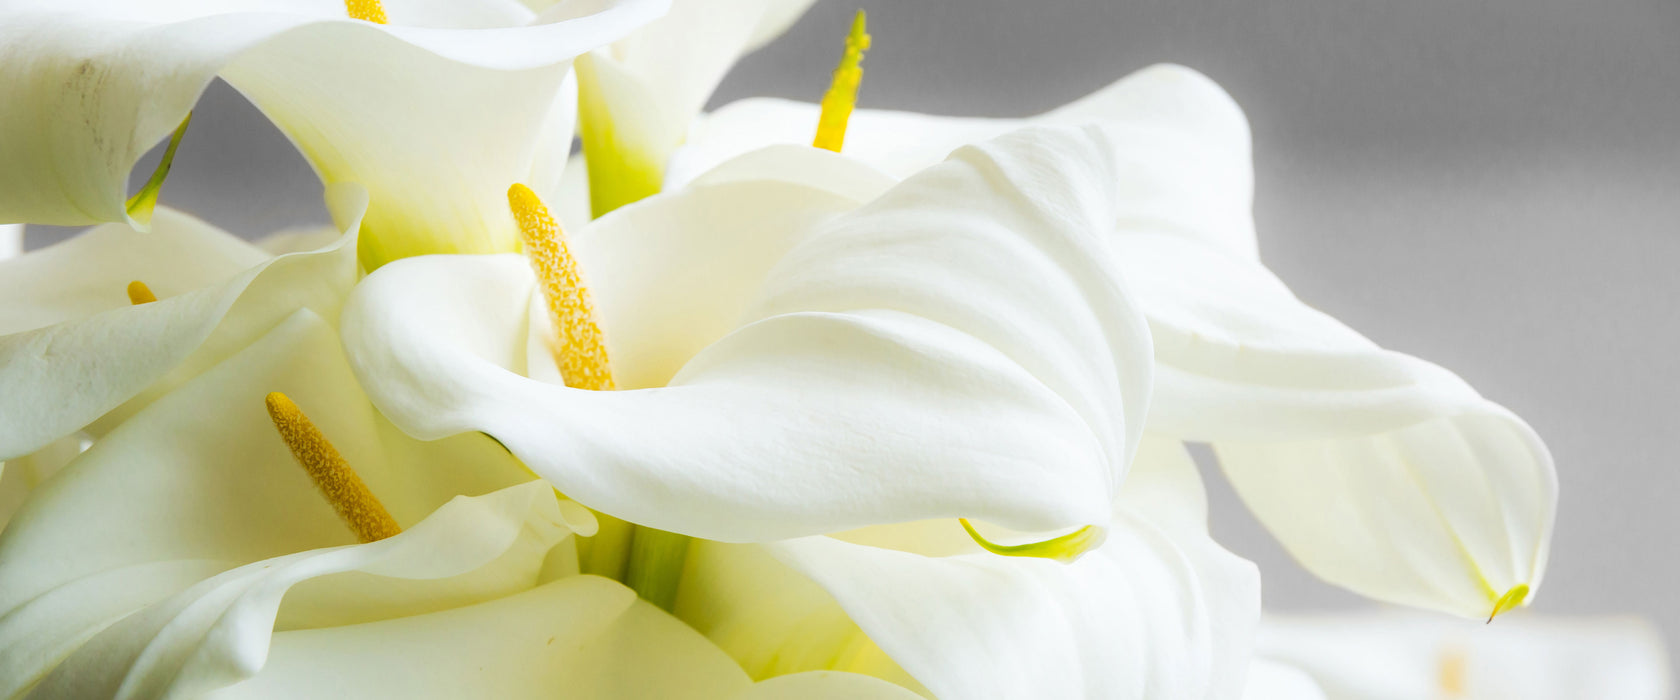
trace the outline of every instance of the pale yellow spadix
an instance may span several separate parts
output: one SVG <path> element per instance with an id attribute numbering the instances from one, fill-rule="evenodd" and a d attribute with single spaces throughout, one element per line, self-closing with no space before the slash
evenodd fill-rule
<path id="1" fill-rule="evenodd" d="M 347 13 L 350 18 L 367 21 L 378 24 L 388 24 L 388 18 L 380 0 L 345 0 Z"/>
<path id="2" fill-rule="evenodd" d="M 870 47 L 871 38 L 866 32 L 866 13 L 860 9 L 856 15 L 851 30 L 846 39 L 843 56 L 834 72 L 830 87 L 822 99 L 819 123 L 813 146 L 837 152 L 841 151 L 850 115 L 854 108 L 863 73 L 861 63 L 865 51 Z"/>
<path id="3" fill-rule="evenodd" d="M 273 392 L 266 396 L 267 410 L 281 438 L 339 516 L 363 543 L 378 541 L 401 533 L 400 526 L 336 449 L 293 401 L 283 393 Z"/>
<path id="4" fill-rule="evenodd" d="M 593 303 L 576 260 L 571 254 L 562 230 L 547 208 L 532 190 L 521 184 L 515 184 L 508 189 L 509 204 L 520 231 L 523 245 L 546 301 L 557 336 L 552 348 L 562 377 L 568 387 L 592 390 L 612 390 L 614 386 L 603 334 L 595 318 Z"/>

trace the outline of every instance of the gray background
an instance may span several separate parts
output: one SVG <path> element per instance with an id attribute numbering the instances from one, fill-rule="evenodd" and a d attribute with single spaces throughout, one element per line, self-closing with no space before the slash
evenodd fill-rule
<path id="1" fill-rule="evenodd" d="M 815 100 L 824 88 L 852 10 L 867 7 L 875 40 L 860 101 L 866 107 L 1017 117 L 1059 105 L 1155 61 L 1194 66 L 1223 84 L 1247 110 L 1254 131 L 1262 256 L 1301 296 L 1385 345 L 1442 363 L 1530 421 L 1552 447 L 1561 476 L 1561 505 L 1551 567 L 1533 609 L 1545 613 L 1637 614 L 1657 620 L 1671 639 L 1680 639 L 1675 537 L 1680 536 L 1680 404 L 1676 398 L 1680 301 L 1680 3 L 1675 0 L 1276 0 L 869 0 L 824 0 L 783 39 L 743 62 L 714 101 L 764 94 Z M 324 218 L 318 185 L 291 146 L 233 91 L 220 85 L 209 93 L 185 139 L 163 200 L 249 235 Z M 1266 606 L 1282 610 L 1360 607 L 1366 604 L 1303 573 L 1263 532 L 1217 475 L 1209 472 L 1216 537 L 1263 568 Z M 35 246 L 63 232 L 32 231 Z"/>

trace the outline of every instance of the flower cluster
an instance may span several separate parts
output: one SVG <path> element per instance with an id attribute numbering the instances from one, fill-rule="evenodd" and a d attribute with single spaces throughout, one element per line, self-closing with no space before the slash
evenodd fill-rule
<path id="1" fill-rule="evenodd" d="M 753 99 L 701 113 L 729 66 L 792 24 L 814 0 L 17 1 L 0 12 L 0 221 L 97 226 L 59 246 L 0 252 L 0 698 L 1046 698 L 1191 699 L 1317 697 L 1309 622 L 1260 623 L 1259 572 L 1209 538 L 1203 487 L 1185 442 L 1210 443 L 1234 489 L 1301 564 L 1325 580 L 1371 598 L 1485 621 L 1531 600 L 1545 567 L 1557 492 L 1551 456 L 1531 428 L 1444 368 L 1381 347 L 1295 298 L 1257 256 L 1247 122 L 1231 98 L 1203 75 L 1176 65 L 1150 67 L 1051 113 L 1010 121 L 853 110 L 870 39 L 861 12 L 822 104 Z M 322 179 L 335 226 L 249 242 L 157 202 L 168 163 L 133 197 L 123 187 L 140 154 L 169 135 L 178 144 L 199 94 L 217 77 L 236 87 L 294 142 Z"/>

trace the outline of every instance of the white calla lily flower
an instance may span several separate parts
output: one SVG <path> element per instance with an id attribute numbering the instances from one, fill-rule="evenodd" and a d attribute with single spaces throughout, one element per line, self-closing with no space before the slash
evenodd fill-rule
<path id="1" fill-rule="evenodd" d="M 1206 503 L 1195 467 L 1181 444 L 1164 438 L 1146 439 L 1120 492 L 1106 542 L 1072 564 L 986 553 L 951 520 L 877 526 L 840 534 L 756 545 L 695 542 L 675 612 L 727 650 L 756 678 L 822 667 L 871 674 L 950 700 L 1019 697 L 1046 698 L 1174 699 L 1234 698 L 1243 690 L 1252 633 L 1259 617 L 1259 577 L 1253 565 L 1223 550 L 1206 535 Z"/>
<path id="2" fill-rule="evenodd" d="M 579 129 L 588 161 L 588 191 L 595 217 L 659 191 L 668 157 L 684 140 L 692 122 L 734 62 L 782 33 L 812 5 L 815 0 L 672 0 L 669 13 L 612 43 L 580 57 L 576 64 L 579 81 Z"/>
<path id="3" fill-rule="evenodd" d="M 822 692 L 849 697 L 912 698 L 912 693 L 872 680 L 830 673 L 758 687 L 721 650 L 615 581 L 579 575 L 573 534 L 592 535 L 596 523 L 588 510 L 556 496 L 494 442 L 478 434 L 423 445 L 403 436 L 374 411 L 355 384 L 332 327 L 306 308 L 295 313 L 259 340 L 139 411 L 41 486 L 0 540 L 0 697 L 255 698 L 342 695 L 358 697 L 451 698 L 489 694 L 502 698 L 596 697 L 791 698 Z M 403 531 L 383 539 L 355 545 L 329 483 L 312 484 L 279 416 L 262 409 L 265 393 L 278 390 L 296 398 L 341 456 Z"/>
<path id="4" fill-rule="evenodd" d="M 1495 626 L 1419 615 L 1389 612 L 1357 615 L 1268 615 L 1261 624 L 1256 645 L 1257 655 L 1301 669 L 1318 681 L 1329 700 L 1511 700 L 1663 700 L 1670 697 L 1671 681 L 1668 656 L 1657 631 L 1649 622 L 1631 618 L 1586 618 L 1521 615 Z"/>
<path id="5" fill-rule="evenodd" d="M 18 107 L 0 113 L 0 221 L 65 224 L 123 221 L 144 225 L 146 206 L 131 217 L 124 185 L 131 167 L 145 150 L 178 127 L 210 81 L 220 75 L 250 99 L 297 145 L 326 183 L 357 182 L 373 193 L 361 258 L 369 269 L 400 256 L 439 251 L 483 252 L 517 250 L 516 230 L 500 200 L 506 183 L 560 172 L 570 143 L 573 93 L 562 89 L 573 57 L 624 35 L 664 13 L 669 0 L 612 0 L 602 3 L 562 3 L 540 15 L 512 0 L 433 2 L 425 0 L 349 0 L 202 2 L 195 0 L 18 0 L 0 12 L 0 69 L 18 78 L 0 83 L 0 103 Z M 155 199 L 156 181 L 142 194 Z"/>
<path id="6" fill-rule="evenodd" d="M 1111 160 L 1096 131 L 1028 131 L 968 149 L 900 184 L 828 152 L 800 148 L 759 164 L 801 174 L 798 182 L 725 169 L 716 180 L 629 206 L 568 237 L 575 267 L 539 276 L 518 256 L 427 256 L 389 264 L 360 283 L 346 307 L 341 331 L 358 377 L 379 409 L 408 433 L 427 440 L 478 430 L 491 435 L 565 494 L 609 515 L 662 530 L 725 541 L 769 541 L 890 522 L 966 516 L 1029 533 L 1110 523 L 1113 499 L 1141 433 L 1149 385 L 1148 331 L 1130 303 L 1098 234 L 1112 216 Z M 558 332 L 581 330 L 605 344 L 588 350 L 617 392 L 561 387 L 549 350 Z M 579 287 L 582 276 L 595 316 L 550 327 L 541 310 L 559 286 Z M 558 348 L 563 364 L 579 353 L 568 340 Z"/>
<path id="7" fill-rule="evenodd" d="M 1109 182 L 1118 200 L 1108 242 L 1151 327 L 1158 373 L 1149 429 L 1184 439 L 1212 443 L 1230 480 L 1248 505 L 1303 566 L 1331 582 L 1374 598 L 1484 619 L 1527 601 L 1543 576 L 1555 512 L 1556 476 L 1549 452 L 1528 425 L 1443 368 L 1381 347 L 1299 300 L 1260 263 L 1251 212 L 1253 180 L 1247 124 L 1238 106 L 1211 80 L 1184 67 L 1156 65 L 1057 110 L 1023 120 L 959 118 L 861 110 L 852 115 L 844 154 L 901 177 L 943 157 L 953 148 L 1028 124 L 1102 123 L 1111 133 L 1120 168 Z M 667 186 L 674 187 L 743 152 L 774 143 L 806 143 L 820 108 L 785 100 L 755 99 L 729 105 L 702 119 L 671 165 Z"/>
<path id="8" fill-rule="evenodd" d="M 342 224 L 335 243 L 312 251 L 274 257 L 229 234 L 179 212 L 160 207 L 151 232 L 141 235 L 123 223 L 100 226 L 59 244 L 0 262 L 0 296 L 9 302 L 0 310 L 0 460 L 24 456 L 85 428 L 96 437 L 154 399 L 248 345 L 298 309 L 306 308 L 335 323 L 344 298 L 356 281 L 355 234 L 367 205 L 366 193 L 352 184 L 328 187 L 327 206 Z"/>

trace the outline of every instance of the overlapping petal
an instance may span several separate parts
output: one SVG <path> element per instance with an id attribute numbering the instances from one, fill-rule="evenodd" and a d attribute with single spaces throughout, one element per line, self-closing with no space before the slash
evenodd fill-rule
<path id="1" fill-rule="evenodd" d="M 458 494 L 478 495 L 530 480 L 530 474 L 494 442 L 478 434 L 422 445 L 403 436 L 381 418 L 357 388 L 331 325 L 305 308 L 227 359 L 154 402 L 117 427 L 37 488 L 0 536 L 0 696 L 9 697 L 35 681 L 86 640 L 129 614 L 199 585 L 211 587 L 179 600 L 183 606 L 200 596 L 233 595 L 244 576 L 283 575 L 258 566 L 205 585 L 200 581 L 253 562 L 354 542 L 350 532 L 297 464 L 275 431 L 262 402 L 268 391 L 283 391 L 303 407 L 403 526 L 414 526 Z M 401 608 L 402 585 L 367 587 L 334 613 L 329 595 L 299 619 L 390 609 L 370 598 Z M 187 643 L 164 640 L 157 651 L 134 657 L 137 684 L 166 680 Z M 142 630 L 109 638 L 122 654 L 135 654 L 150 637 Z M 436 547 L 484 532 L 451 526 L 426 535 Z M 359 553 L 348 561 L 307 557 L 294 572 L 325 571 L 319 567 L 360 565 Z M 78 670 L 63 677 L 66 682 L 95 682 L 96 676 Z M 461 540 L 459 552 L 503 551 Z M 89 662 L 106 669 L 111 657 L 95 648 Z M 499 534 L 529 529 L 521 524 L 494 530 Z M 224 659 L 204 661 L 214 669 L 228 669 Z M 369 567 L 380 550 L 365 550 Z M 554 506 L 551 491 L 543 489 L 549 509 Z"/>
<path id="2" fill-rule="evenodd" d="M 573 98 L 559 94 L 572 58 L 663 14 L 668 0 L 620 0 L 588 6 L 568 2 L 539 17 L 514 1 L 436 2 L 394 0 L 384 3 L 393 25 L 377 25 L 347 18 L 343 4 L 326 0 L 297 3 L 251 0 L 234 5 L 186 0 L 138 2 L 29 0 L 9 4 L 0 18 L 0 65 L 11 78 L 0 89 L 0 133 L 0 221 L 76 224 L 126 220 L 124 181 L 141 153 L 177 127 L 212 78 L 221 75 L 248 97 L 295 142 L 327 183 L 357 182 L 374 194 L 364 257 L 372 265 L 397 256 L 440 250 L 513 250 L 516 233 L 500 198 L 507 183 L 548 167 L 532 162 L 540 144 L 559 149 L 542 157 L 564 160 L 571 116 L 550 114 Z M 568 131 L 563 139 L 543 135 L 552 126 Z"/>
<path id="3" fill-rule="evenodd" d="M 317 250 L 273 258 L 235 237 L 182 214 L 160 208 L 154 231 L 142 235 L 122 225 L 102 226 L 58 245 L 0 262 L 0 294 L 8 302 L 0 313 L 0 433 L 0 458 L 21 456 L 107 417 L 94 430 L 99 433 L 171 388 L 233 354 L 302 307 L 333 321 L 356 278 L 355 232 L 367 203 L 365 192 L 351 185 L 328 188 L 328 206 L 344 225 L 337 243 Z M 160 297 L 156 303 L 132 305 L 124 289 L 138 279 Z"/>
<path id="4" fill-rule="evenodd" d="M 1394 613 L 1356 615 L 1269 616 L 1262 622 L 1256 645 L 1256 654 L 1289 664 L 1313 676 L 1331 700 L 1408 700 L 1425 697 L 1520 698 L 1532 700 L 1660 700 L 1671 696 L 1668 656 L 1657 631 L 1646 621 L 1624 618 L 1547 618 L 1528 614 L 1487 626 L 1445 619 Z"/>
<path id="5" fill-rule="evenodd" d="M 529 337 L 532 290 L 524 261 L 515 257 L 428 257 L 389 265 L 363 281 L 347 307 L 342 332 L 359 376 L 380 409 L 409 433 L 428 439 L 477 430 L 491 434 L 569 496 L 612 515 L 652 527 L 720 540 L 758 541 L 829 532 L 875 523 L 965 515 L 1027 532 L 1109 522 L 1113 495 L 1138 438 L 1149 385 L 1148 338 L 1099 240 L 1111 207 L 1110 163 L 1097 132 L 1043 129 L 967 149 L 853 212 L 848 197 L 804 185 L 750 180 L 716 183 L 649 200 L 601 220 L 577 234 L 576 253 L 591 287 L 622 392 L 586 392 L 531 379 Z"/>
<path id="6" fill-rule="evenodd" d="M 1334 583 L 1380 599 L 1486 618 L 1508 594 L 1519 603 L 1537 587 L 1544 569 L 1555 511 L 1556 476 L 1549 452 L 1526 424 L 1443 368 L 1382 348 L 1295 298 L 1259 261 L 1251 217 L 1252 181 L 1248 127 L 1240 110 L 1216 84 L 1186 68 L 1157 65 L 1065 107 L 1027 120 L 982 120 L 862 111 L 852 117 L 845 154 L 895 174 L 904 174 L 966 141 L 1032 122 L 1095 122 L 1104 125 L 1116 150 L 1117 210 L 1110 247 L 1148 320 L 1155 343 L 1157 387 L 1149 418 L 1151 430 L 1214 444 L 1225 470 L 1246 502 L 1304 566 Z M 672 181 L 681 182 L 719 160 L 766 143 L 798 141 L 816 106 L 755 99 L 726 107 L 706 119 L 672 167 Z"/>
<path id="7" fill-rule="evenodd" d="M 595 213 L 604 213 L 659 190 L 668 157 L 684 140 L 691 123 L 734 62 L 780 34 L 813 4 L 814 0 L 675 0 L 666 15 L 619 40 L 580 58 L 578 65 L 581 130 L 586 153 L 593 154 L 595 165 L 590 171 L 589 190 Z"/>
<path id="8" fill-rule="evenodd" d="M 1252 566 L 1219 548 L 1205 533 L 1205 505 L 1195 468 L 1181 445 L 1157 437 L 1145 441 L 1121 494 L 1107 542 L 1075 563 L 1002 557 L 979 551 L 953 520 L 929 521 L 763 545 L 695 544 L 675 611 L 731 653 L 756 678 L 820 667 L 867 673 L 908 685 L 906 674 L 939 698 L 1232 698 L 1243 688 L 1249 645 L 1258 616 L 1258 576 Z"/>

